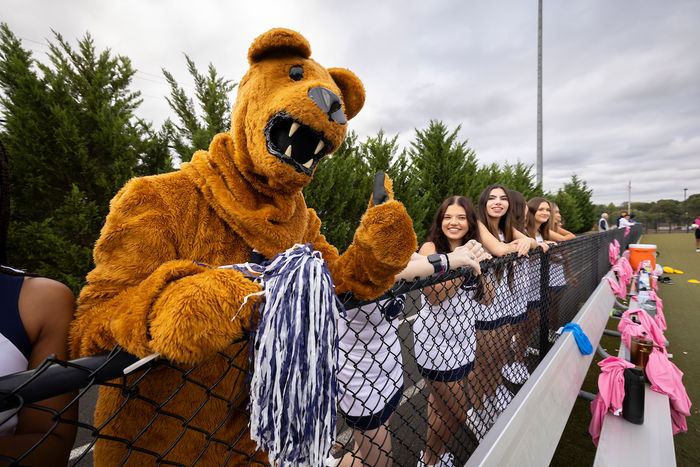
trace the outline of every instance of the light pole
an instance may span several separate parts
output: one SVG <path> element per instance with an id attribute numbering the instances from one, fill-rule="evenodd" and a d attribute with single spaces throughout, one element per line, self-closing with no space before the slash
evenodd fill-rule
<path id="1" fill-rule="evenodd" d="M 686 196 L 688 188 L 684 188 L 684 199 L 683 204 L 684 214 L 684 218 L 683 220 L 686 225 L 686 232 L 689 232 L 689 222 L 687 208 L 686 200 Z"/>
<path id="2" fill-rule="evenodd" d="M 538 58 L 537 81 L 537 153 L 536 168 L 537 174 L 536 176 L 538 184 L 542 185 L 543 181 L 543 169 L 542 126 L 542 0 L 539 0 L 538 5 Z"/>

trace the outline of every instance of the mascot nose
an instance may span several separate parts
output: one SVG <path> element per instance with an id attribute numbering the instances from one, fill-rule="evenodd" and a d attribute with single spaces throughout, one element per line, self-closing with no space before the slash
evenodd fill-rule
<path id="1" fill-rule="evenodd" d="M 342 107 L 340 98 L 332 91 L 324 87 L 313 87 L 308 91 L 308 95 L 322 111 L 329 116 L 329 121 L 334 121 L 343 124 L 347 123 Z"/>

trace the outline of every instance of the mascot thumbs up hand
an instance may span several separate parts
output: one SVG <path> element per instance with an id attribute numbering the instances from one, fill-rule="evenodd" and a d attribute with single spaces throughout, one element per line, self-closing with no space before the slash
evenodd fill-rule
<path id="1" fill-rule="evenodd" d="M 372 195 L 369 205 L 354 236 L 352 244 L 336 263 L 329 264 L 336 286 L 336 293 L 351 291 L 357 298 L 368 299 L 375 298 L 393 285 L 395 275 L 404 268 L 417 246 L 411 220 L 402 204 L 394 199 L 391 179 L 382 172 L 378 172 L 375 176 Z"/>

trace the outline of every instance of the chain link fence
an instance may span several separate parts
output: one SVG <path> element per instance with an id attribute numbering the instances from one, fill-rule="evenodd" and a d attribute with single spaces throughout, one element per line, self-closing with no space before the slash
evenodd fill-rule
<path id="1" fill-rule="evenodd" d="M 424 279 L 399 283 L 376 301 L 358 301 L 351 297 L 343 297 L 346 316 L 339 321 L 339 374 L 340 391 L 336 443 L 330 454 L 342 465 L 415 465 L 422 459 L 429 463 L 436 459 L 463 465 L 493 423 L 510 402 L 558 337 L 558 330 L 573 318 L 609 268 L 608 245 L 617 238 L 623 251 L 641 235 L 641 228 L 633 227 L 628 234 L 622 229 L 588 235 L 557 245 L 544 254 L 539 248 L 522 258 L 511 255 L 482 263 L 482 275 L 475 278 L 467 268 Z M 236 343 L 205 364 L 224 369 L 213 381 L 208 371 L 200 366 L 184 368 L 163 360 L 153 360 L 127 376 L 123 370 L 138 359 L 117 347 L 110 353 L 65 362 L 50 358 L 37 369 L 0 378 L 0 428 L 21 410 L 51 411 L 55 428 L 61 424 L 75 425 L 78 434 L 68 465 L 92 465 L 95 445 L 117 447 L 121 457 L 118 465 L 210 465 L 212 458 L 217 465 L 269 465 L 265 453 L 257 451 L 246 430 L 232 434 L 229 419 L 246 411 L 248 400 L 246 371 L 233 363 L 241 352 L 249 353 L 248 339 Z M 92 420 L 97 389 L 120 394 L 121 403 L 111 409 L 114 414 L 98 426 Z M 166 449 L 160 451 L 141 441 L 145 433 L 162 431 L 164 426 L 178 426 L 178 433 L 167 432 Z M 51 429 L 22 456 L 10 457 L 0 451 L 0 463 L 28 465 L 33 451 L 42 449 Z M 125 411 L 142 422 L 128 429 L 133 438 L 115 436 L 114 426 Z M 57 412 L 41 405 L 44 399 L 77 391 L 69 406 Z M 169 397 L 157 400 L 149 396 L 151 386 L 160 384 L 175 373 L 179 383 L 168 389 Z M 199 403 L 182 408 L 177 394 L 184 389 L 202 394 Z M 71 406 L 81 403 L 78 421 L 67 415 Z M 182 462 L 182 444 L 187 446 L 186 462 Z"/>

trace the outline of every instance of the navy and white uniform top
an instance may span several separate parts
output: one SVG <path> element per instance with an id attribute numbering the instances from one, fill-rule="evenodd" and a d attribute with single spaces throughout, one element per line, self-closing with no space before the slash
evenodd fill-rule
<path id="1" fill-rule="evenodd" d="M 393 299 L 372 303 L 348 310 L 346 316 L 341 316 L 338 322 L 339 348 L 339 365 L 338 379 L 341 391 L 339 406 L 342 413 L 355 417 L 371 415 L 382 410 L 390 398 L 403 387 L 403 369 L 400 344 L 397 333 L 398 320 L 394 318 L 403 311 L 405 296 L 399 295 Z"/>
<path id="2" fill-rule="evenodd" d="M 490 269 L 487 273 L 492 285 L 495 289 L 494 297 L 490 305 L 486 305 L 478 304 L 476 322 L 476 329 L 493 329 L 508 323 L 511 315 L 511 308 L 513 300 L 512 293 L 509 282 L 509 267 L 501 267 L 502 271 L 499 279 L 494 269 Z M 503 233 L 499 232 L 498 237 L 501 242 L 505 242 L 505 237 Z M 484 246 L 485 253 L 491 254 Z"/>
<path id="3" fill-rule="evenodd" d="M 477 285 L 477 279 L 472 276 L 468 276 L 453 296 L 435 305 L 430 304 L 424 296 L 422 305 L 413 324 L 413 329 L 415 341 L 414 348 L 417 365 L 427 370 L 448 371 L 461 368 L 475 360 L 476 342 L 474 324 L 476 317 L 477 303 L 473 298 Z"/>
<path id="4" fill-rule="evenodd" d="M 13 276 L 0 272 L 0 376 L 3 376 L 27 370 L 31 351 L 31 344 L 19 314 L 18 301 L 24 279 L 24 276 Z M 17 409 L 0 412 L 0 436 L 5 436 L 13 434 L 18 422 Z"/>
<path id="5" fill-rule="evenodd" d="M 540 257 L 541 253 L 539 253 L 537 257 L 529 262 L 528 280 L 529 286 L 527 295 L 528 299 L 528 303 L 532 303 L 539 304 L 540 298 L 540 279 L 541 275 L 540 266 L 541 262 Z M 539 232 L 535 237 L 536 242 L 540 243 L 544 241 L 542 236 Z"/>

